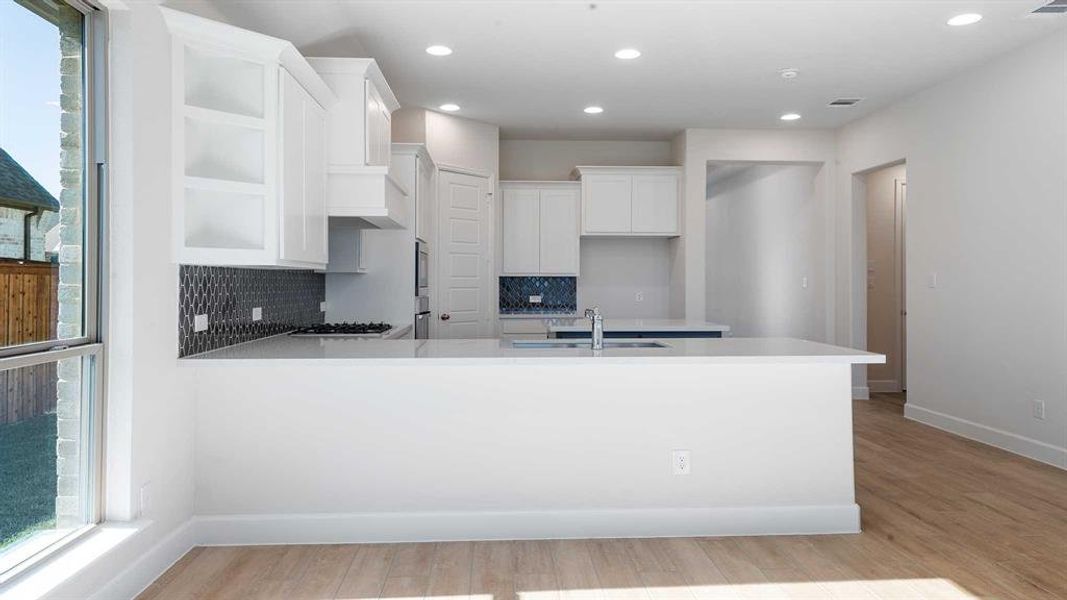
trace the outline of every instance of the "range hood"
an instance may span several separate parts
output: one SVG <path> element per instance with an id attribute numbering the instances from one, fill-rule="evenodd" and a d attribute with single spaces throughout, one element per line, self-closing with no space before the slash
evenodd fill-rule
<path id="1" fill-rule="evenodd" d="M 360 218 L 378 228 L 385 229 L 402 229 L 408 227 L 409 216 L 406 209 L 408 192 L 389 172 L 388 166 L 366 166 L 358 167 L 332 166 L 328 168 L 327 187 L 327 213 L 329 217 L 343 217 Z"/>
<path id="2" fill-rule="evenodd" d="M 309 62 L 335 94 L 339 101 L 327 110 L 327 213 L 329 217 L 359 218 L 376 227 L 387 229 L 407 228 L 408 224 L 407 191 L 389 172 L 391 156 L 391 115 L 400 106 L 375 60 L 367 58 L 307 58 Z"/>

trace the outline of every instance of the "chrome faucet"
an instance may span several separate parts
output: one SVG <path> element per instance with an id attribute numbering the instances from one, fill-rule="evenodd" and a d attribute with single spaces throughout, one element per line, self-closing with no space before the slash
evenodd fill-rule
<path id="1" fill-rule="evenodd" d="M 585 317 L 591 321 L 592 325 L 592 338 L 591 342 L 593 350 L 603 350 L 603 318 L 600 312 L 599 305 L 592 308 L 585 310 Z"/>

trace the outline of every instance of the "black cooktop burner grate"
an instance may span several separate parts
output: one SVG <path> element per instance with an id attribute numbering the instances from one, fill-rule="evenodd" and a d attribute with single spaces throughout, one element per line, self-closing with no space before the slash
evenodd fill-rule
<path id="1" fill-rule="evenodd" d="M 300 334 L 323 335 L 345 335 L 378 334 L 391 330 L 391 325 L 383 322 L 359 323 L 346 323 L 334 323 L 318 324 L 298 329 L 292 333 Z"/>

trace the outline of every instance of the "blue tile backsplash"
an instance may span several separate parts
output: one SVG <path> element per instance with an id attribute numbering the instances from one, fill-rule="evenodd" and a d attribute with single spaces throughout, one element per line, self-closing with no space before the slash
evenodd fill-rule
<path id="1" fill-rule="evenodd" d="M 577 311 L 576 290 L 576 277 L 500 277 L 499 313 L 504 314 L 529 313 L 573 313 Z M 543 296 L 540 304 L 530 303 L 529 296 Z"/>

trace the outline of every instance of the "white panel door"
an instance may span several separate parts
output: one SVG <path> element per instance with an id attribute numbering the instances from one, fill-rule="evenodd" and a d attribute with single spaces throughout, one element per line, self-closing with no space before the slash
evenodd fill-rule
<path id="1" fill-rule="evenodd" d="M 309 96 L 305 100 L 305 154 L 306 158 L 305 181 L 305 201 L 306 257 L 308 261 L 325 265 L 328 261 L 327 235 L 328 225 L 326 193 L 327 161 L 326 146 L 325 110 Z"/>
<path id="2" fill-rule="evenodd" d="M 543 274 L 562 275 L 577 275 L 579 267 L 580 190 L 573 189 L 541 189 L 540 197 L 539 272 Z"/>
<path id="3" fill-rule="evenodd" d="M 633 174 L 632 217 L 632 232 L 637 233 L 678 233 L 679 177 L 673 174 Z"/>
<path id="4" fill-rule="evenodd" d="M 540 192 L 535 188 L 506 188 L 502 190 L 503 254 L 503 262 L 502 273 L 507 274 L 536 274 L 539 270 Z"/>
<path id="5" fill-rule="evenodd" d="M 283 260 L 308 261 L 305 249 L 305 186 L 305 99 L 306 93 L 296 80 L 286 71 L 281 69 L 281 144 L 282 178 L 280 205 L 280 240 L 279 257 Z"/>
<path id="6" fill-rule="evenodd" d="M 439 177 L 437 242 L 432 250 L 437 254 L 437 276 L 435 285 L 438 311 L 437 337 L 447 339 L 463 339 L 487 337 L 492 333 L 490 299 L 491 289 L 491 210 L 488 179 L 471 175 L 441 171 Z"/>
<path id="7" fill-rule="evenodd" d="M 629 233 L 631 229 L 631 196 L 632 178 L 628 175 L 591 174 L 582 176 L 583 229 L 584 233 Z"/>

